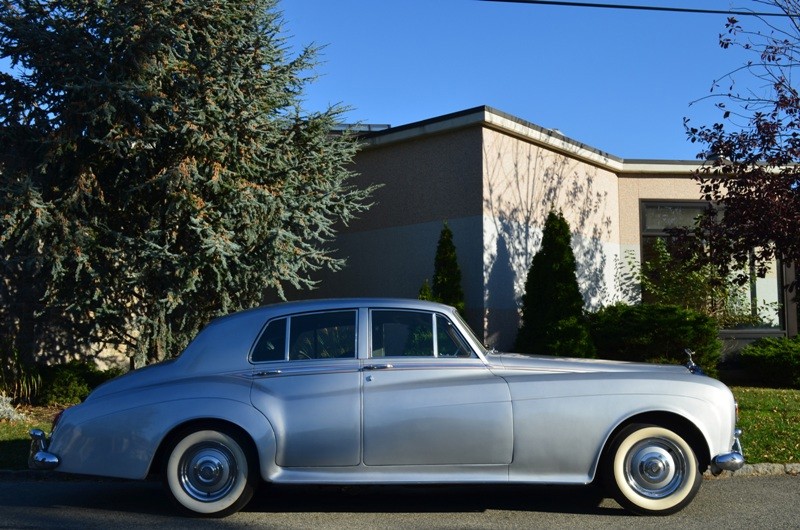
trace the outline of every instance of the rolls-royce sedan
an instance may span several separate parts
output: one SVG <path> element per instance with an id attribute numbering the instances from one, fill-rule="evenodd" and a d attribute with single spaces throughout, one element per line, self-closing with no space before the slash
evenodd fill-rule
<path id="1" fill-rule="evenodd" d="M 486 350 L 453 308 L 430 302 L 390 299 L 344 299 L 281 303 L 233 314 L 211 322 L 177 358 L 130 372 L 97 388 L 80 404 L 62 412 L 49 435 L 32 430 L 31 468 L 140 480 L 157 473 L 179 508 L 193 515 L 222 517 L 245 507 L 260 482 L 320 484 L 477 483 L 580 484 L 601 486 L 628 510 L 642 514 L 670 514 L 683 508 L 696 496 L 704 471 L 736 470 L 744 464 L 736 423 L 736 404 L 727 386 L 688 367 L 507 354 Z"/>

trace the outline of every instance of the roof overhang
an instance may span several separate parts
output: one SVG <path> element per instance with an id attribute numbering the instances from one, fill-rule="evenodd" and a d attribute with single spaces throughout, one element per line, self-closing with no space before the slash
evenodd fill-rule
<path id="1" fill-rule="evenodd" d="M 484 127 L 519 139 L 552 151 L 615 173 L 622 177 L 627 175 L 672 176 L 679 174 L 691 175 L 703 165 L 701 161 L 630 159 L 620 158 L 572 139 L 553 129 L 548 129 L 487 106 L 482 106 L 425 120 L 366 134 L 359 136 L 365 148 L 385 146 L 396 143 L 422 139 L 428 136 L 443 134 L 473 127 Z"/>

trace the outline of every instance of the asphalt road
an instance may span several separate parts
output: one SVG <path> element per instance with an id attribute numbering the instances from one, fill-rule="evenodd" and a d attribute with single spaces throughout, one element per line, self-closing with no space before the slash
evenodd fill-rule
<path id="1" fill-rule="evenodd" d="M 605 499 L 599 505 L 582 489 L 492 486 L 356 487 L 263 487 L 244 511 L 222 520 L 202 520 L 178 517 L 158 482 L 97 481 L 93 480 L 23 480 L 8 478 L 0 480 L 0 529 L 59 528 L 244 528 L 370 528 L 434 529 L 443 528 L 682 528 L 800 528 L 800 477 L 782 476 L 742 477 L 705 481 L 697 498 L 683 512 L 667 517 L 638 517 L 627 514 L 613 500 Z"/>

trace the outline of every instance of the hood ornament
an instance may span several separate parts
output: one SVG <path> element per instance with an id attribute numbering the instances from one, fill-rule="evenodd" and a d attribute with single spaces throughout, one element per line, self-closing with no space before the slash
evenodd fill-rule
<path id="1" fill-rule="evenodd" d="M 689 348 L 687 348 L 684 350 L 688 357 L 688 361 L 684 365 L 690 372 L 694 374 L 705 375 L 701 367 L 696 364 L 693 360 L 693 356 L 695 352 Z"/>

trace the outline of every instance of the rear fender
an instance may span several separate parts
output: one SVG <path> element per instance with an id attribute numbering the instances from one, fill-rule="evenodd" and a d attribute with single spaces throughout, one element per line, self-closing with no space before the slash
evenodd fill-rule
<path id="1" fill-rule="evenodd" d="M 50 452 L 58 456 L 62 462 L 56 470 L 64 472 L 135 479 L 142 479 L 147 476 L 159 448 L 172 432 L 191 422 L 210 420 L 230 423 L 237 426 L 251 438 L 258 453 L 262 476 L 268 476 L 274 466 L 275 436 L 269 421 L 248 402 L 219 398 L 187 398 L 140 405 L 96 416 L 82 410 L 89 403 L 67 410 L 52 437 Z"/>

